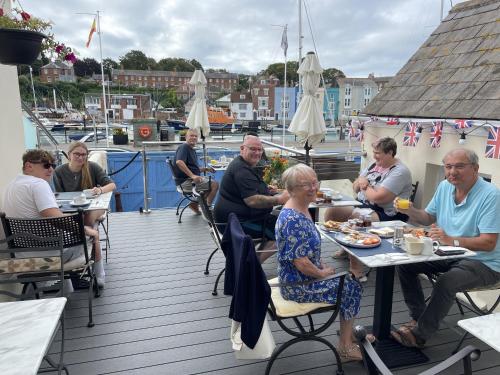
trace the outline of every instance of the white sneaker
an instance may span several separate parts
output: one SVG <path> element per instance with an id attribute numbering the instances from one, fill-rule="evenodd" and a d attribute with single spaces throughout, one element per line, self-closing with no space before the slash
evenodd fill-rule
<path id="1" fill-rule="evenodd" d="M 105 278 L 103 277 L 96 277 L 97 282 L 97 286 L 101 289 L 103 289 L 105 285 Z"/>

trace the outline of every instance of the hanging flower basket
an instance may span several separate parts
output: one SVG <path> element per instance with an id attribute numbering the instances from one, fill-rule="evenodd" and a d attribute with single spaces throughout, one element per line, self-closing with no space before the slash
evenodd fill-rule
<path id="1" fill-rule="evenodd" d="M 22 64 L 31 65 L 40 54 L 42 41 L 46 36 L 40 32 L 25 30 L 0 28 L 0 63 L 8 65 L 20 65 Z"/>

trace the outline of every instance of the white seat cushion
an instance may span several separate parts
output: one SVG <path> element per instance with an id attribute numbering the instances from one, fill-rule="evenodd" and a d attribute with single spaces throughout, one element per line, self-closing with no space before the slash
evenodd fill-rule
<path id="1" fill-rule="evenodd" d="M 273 302 L 276 309 L 276 314 L 280 317 L 284 318 L 297 316 L 304 315 L 322 307 L 330 307 L 332 304 L 324 303 L 300 303 L 293 301 L 285 300 L 281 295 L 279 287 L 271 287 L 271 297 Z M 278 277 L 267 281 L 271 284 L 275 284 L 279 283 Z"/>
<path id="2" fill-rule="evenodd" d="M 489 290 L 475 291 L 467 292 L 477 306 L 483 311 L 489 310 L 497 300 L 500 293 L 500 289 L 493 289 Z M 464 293 L 457 293 L 456 296 L 460 301 L 466 304 L 470 304 Z M 495 308 L 494 312 L 500 312 L 500 304 Z"/>

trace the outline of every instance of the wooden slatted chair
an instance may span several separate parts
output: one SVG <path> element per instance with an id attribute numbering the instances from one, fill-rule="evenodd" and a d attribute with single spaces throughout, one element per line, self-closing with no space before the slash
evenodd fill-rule
<path id="1" fill-rule="evenodd" d="M 362 326 L 357 326 L 353 329 L 354 335 L 358 342 L 362 351 L 365 368 L 368 375 L 377 373 L 377 371 L 382 375 L 391 375 L 393 374 L 387 367 L 381 359 L 370 342 L 366 337 L 367 333 L 366 329 Z M 472 346 L 467 346 L 458 352 L 442 362 L 420 373 L 420 375 L 433 375 L 438 374 L 446 370 L 450 373 L 448 369 L 462 360 L 463 363 L 463 370 L 462 370 L 464 375 L 471 375 L 472 371 L 471 360 L 477 360 L 480 356 L 480 351 Z M 455 373 L 460 373 L 456 371 Z"/>
<path id="2" fill-rule="evenodd" d="M 178 223 L 182 223 L 182 216 L 184 212 L 189 206 L 192 203 L 196 203 L 197 201 L 196 197 L 194 197 L 192 191 L 185 191 L 182 187 L 181 183 L 177 175 L 176 167 L 174 166 L 174 162 L 168 157 L 166 161 L 169 167 L 171 172 L 172 178 L 175 184 L 177 192 L 181 195 L 181 197 L 177 205 L 176 211 L 176 215 L 179 216 Z M 188 203 L 182 206 L 184 202 Z"/>
<path id="3" fill-rule="evenodd" d="M 10 236 L 20 233 L 29 233 L 44 238 L 58 236 L 61 231 L 63 236 L 63 245 L 65 249 L 76 248 L 82 250 L 79 256 L 69 260 L 64 264 L 65 278 L 82 279 L 88 282 L 88 302 L 89 316 L 88 327 L 93 327 L 93 297 L 100 297 L 100 292 L 97 283 L 96 277 L 93 271 L 93 261 L 89 255 L 88 242 L 85 232 L 84 225 L 84 212 L 80 209 L 76 214 L 40 219 L 23 219 L 6 217 L 5 213 L 0 213 L 1 222 L 6 236 Z M 8 242 L 9 249 L 14 250 L 18 248 L 38 248 L 38 242 L 25 239 L 15 239 Z"/>
<path id="4" fill-rule="evenodd" d="M 41 237 L 26 233 L 20 233 L 8 236 L 4 240 L 0 240 L 0 286 L 14 286 L 21 283 L 23 286 L 21 294 L 13 290 L 0 288 L 0 294 L 8 296 L 17 300 L 38 299 L 42 293 L 45 297 L 47 292 L 57 292 L 60 297 L 64 295 L 63 243 L 63 232 L 59 230 L 59 235 L 52 237 Z M 58 363 L 54 362 L 45 352 L 44 360 L 51 366 L 38 372 L 44 372 L 63 371 L 69 375 L 68 371 L 64 364 L 65 324 L 64 309 L 59 320 L 61 331 L 60 353 Z M 26 248 L 3 246 L 14 243 L 30 243 L 34 245 Z"/>
<path id="5" fill-rule="evenodd" d="M 335 274 L 323 280 L 339 278 L 339 284 L 336 293 L 339 297 L 335 304 L 317 303 L 300 303 L 286 300 L 281 296 L 280 288 L 289 284 L 279 284 L 276 278 L 268 281 L 254 251 L 248 251 L 248 246 L 239 246 L 252 240 L 250 236 L 244 235 L 240 224 L 235 215 L 231 213 L 228 220 L 228 228 L 225 232 L 222 242 L 223 250 L 226 255 L 226 268 L 229 275 L 225 275 L 224 292 L 233 296 L 230 314 L 236 314 L 237 304 L 252 306 L 251 311 L 262 310 L 267 311 L 271 319 L 277 322 L 282 329 L 293 337 L 274 351 L 270 358 L 266 368 L 265 375 L 269 374 L 275 361 L 283 351 L 297 343 L 314 341 L 324 344 L 333 352 L 337 366 L 337 374 L 343 374 L 341 359 L 335 347 L 327 340 L 319 335 L 329 328 L 337 317 L 340 310 L 341 298 L 346 272 Z M 251 290 L 259 287 L 259 295 L 264 294 L 268 297 L 256 300 L 252 297 Z M 258 285 L 248 285 L 250 279 L 256 281 Z M 321 313 L 326 313 L 330 316 L 325 320 Z M 322 322 L 317 325 L 318 321 Z"/>

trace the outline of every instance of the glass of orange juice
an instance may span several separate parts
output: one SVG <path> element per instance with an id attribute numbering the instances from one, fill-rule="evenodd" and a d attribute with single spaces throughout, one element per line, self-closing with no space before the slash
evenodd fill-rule
<path id="1" fill-rule="evenodd" d="M 409 209 L 410 205 L 410 201 L 408 199 L 404 199 L 398 198 L 397 203 L 398 210 L 399 209 L 405 209 L 403 210 Z"/>

